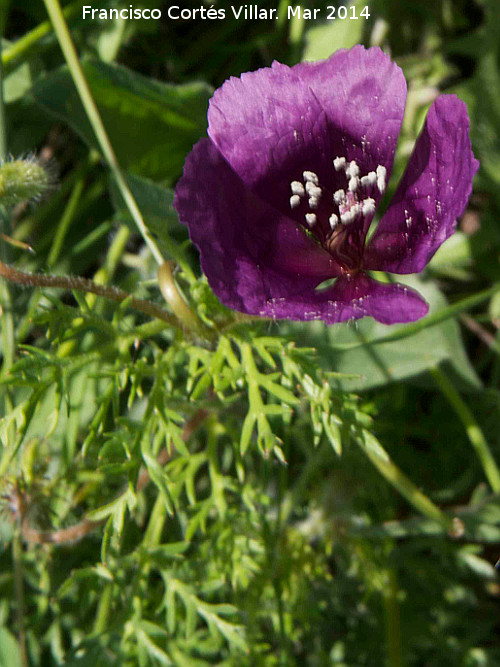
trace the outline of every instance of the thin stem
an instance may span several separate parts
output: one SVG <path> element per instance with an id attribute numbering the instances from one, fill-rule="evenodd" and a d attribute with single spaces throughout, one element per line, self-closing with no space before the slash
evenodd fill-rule
<path id="1" fill-rule="evenodd" d="M 44 287 L 59 288 L 84 292 L 89 292 L 116 302 L 122 302 L 127 300 L 131 307 L 143 313 L 166 322 L 172 326 L 180 327 L 181 323 L 176 317 L 150 301 L 133 297 L 121 289 L 98 284 L 86 278 L 69 276 L 58 276 L 47 274 L 36 274 L 20 271 L 0 261 L 0 275 L 11 282 L 28 287 Z"/>
<path id="2" fill-rule="evenodd" d="M 6 134 L 6 124 L 4 98 L 4 77 L 2 64 L 2 60 L 0 57 L 0 162 L 2 162 L 6 159 L 8 150 Z M 2 42 L 3 38 L 7 12 L 6 3 L 2 3 L 0 10 L 0 56 L 2 52 Z"/>
<path id="3" fill-rule="evenodd" d="M 354 439 L 368 458 L 391 485 L 411 504 L 420 512 L 430 519 L 435 521 L 442 525 L 450 535 L 455 535 L 455 527 L 452 519 L 443 513 L 426 495 L 422 493 L 412 481 L 394 464 L 387 453 L 378 441 L 370 432 L 363 430 L 363 432 L 358 434 Z"/>
<path id="4" fill-rule="evenodd" d="M 486 477 L 494 493 L 500 493 L 500 471 L 497 465 L 484 435 L 474 416 L 469 408 L 443 371 L 440 368 L 436 367 L 430 370 L 436 383 L 454 410 L 457 416 L 462 423 L 465 429 L 468 438 L 477 455 L 482 466 Z"/>
<path id="5" fill-rule="evenodd" d="M 12 44 L 5 48 L 2 54 L 2 63 L 6 74 L 11 73 L 21 59 L 26 60 L 40 43 L 52 30 L 52 26 L 50 21 L 44 21 L 35 28 L 21 37 Z M 77 15 L 83 5 L 88 0 L 77 0 L 77 1 L 65 7 L 63 11 L 66 18 L 70 19 Z"/>
<path id="6" fill-rule="evenodd" d="M 161 265 L 164 261 L 160 251 L 153 238 L 150 234 L 135 200 L 127 184 L 106 131 L 81 65 L 66 22 L 65 18 L 58 0 L 44 0 L 45 5 L 67 63 L 75 85 L 102 152 L 112 172 L 123 199 L 144 240 L 149 247 L 156 261 Z"/>
<path id="7" fill-rule="evenodd" d="M 393 329 L 391 333 L 381 337 L 361 342 L 332 345 L 331 349 L 335 351 L 344 351 L 354 349 L 368 345 L 375 345 L 397 341 L 407 338 L 416 334 L 423 330 L 437 325 L 457 315 L 474 307 L 487 300 L 500 290 L 500 282 L 489 288 L 444 308 L 413 323 L 400 328 Z"/>
<path id="8" fill-rule="evenodd" d="M 395 572 L 392 568 L 388 573 L 388 583 L 383 592 L 383 596 L 386 615 L 387 647 L 387 667 L 403 667 L 402 657 L 401 632 L 400 613 L 398 598 L 398 586 L 397 577 Z"/>
<path id="9" fill-rule="evenodd" d="M 21 657 L 21 661 L 22 667 L 29 667 L 29 662 L 26 643 L 26 636 L 24 622 L 25 615 L 24 594 L 24 582 L 22 562 L 23 554 L 21 538 L 21 532 L 18 525 L 16 525 L 12 545 L 12 552 L 14 571 L 14 583 L 17 606 L 17 611 L 18 633 Z"/>

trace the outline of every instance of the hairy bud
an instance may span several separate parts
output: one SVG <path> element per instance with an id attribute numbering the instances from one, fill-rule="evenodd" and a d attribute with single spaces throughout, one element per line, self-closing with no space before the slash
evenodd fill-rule
<path id="1" fill-rule="evenodd" d="M 11 206 L 23 201 L 36 200 L 40 199 L 53 186 L 53 180 L 49 172 L 36 158 L 32 157 L 27 158 L 11 160 L 4 162 L 0 167 L 0 204 L 7 206 Z"/>

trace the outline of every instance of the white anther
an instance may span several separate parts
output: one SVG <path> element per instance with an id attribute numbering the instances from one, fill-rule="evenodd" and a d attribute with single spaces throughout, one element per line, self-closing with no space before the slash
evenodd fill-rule
<path id="1" fill-rule="evenodd" d="M 301 182 L 297 181 L 293 181 L 292 183 L 291 181 L 291 190 L 293 195 L 298 195 L 296 196 L 302 197 L 305 195 L 305 191 L 304 186 Z"/>
<path id="2" fill-rule="evenodd" d="M 305 189 L 307 193 L 310 197 L 314 197 L 319 199 L 322 193 L 322 192 L 321 188 L 312 182 L 308 181 L 305 185 Z"/>
<path id="3" fill-rule="evenodd" d="M 312 213 L 309 213 L 304 216 L 309 227 L 313 227 L 316 223 L 317 222 L 317 218 L 316 214 Z"/>
<path id="4" fill-rule="evenodd" d="M 343 213 L 342 213 L 340 217 L 342 224 L 349 224 L 353 222 L 355 218 L 355 214 L 350 210 Z"/>
<path id="5" fill-rule="evenodd" d="M 313 196 L 309 198 L 308 203 L 310 208 L 313 209 L 317 209 L 319 204 L 319 198 Z"/>
<path id="6" fill-rule="evenodd" d="M 376 172 L 373 171 L 369 173 L 361 178 L 361 185 L 364 187 L 368 187 L 375 184 L 377 181 L 377 177 Z"/>
<path id="7" fill-rule="evenodd" d="M 296 194 L 295 194 L 290 197 L 290 207 L 293 209 L 299 206 L 301 201 L 300 196 Z"/>
<path id="8" fill-rule="evenodd" d="M 374 213 L 375 212 L 376 204 L 374 199 L 372 198 L 368 198 L 363 201 L 362 206 L 362 213 L 366 216 Z"/>
<path id="9" fill-rule="evenodd" d="M 345 168 L 346 164 L 346 158 L 344 157 L 337 157 L 333 160 L 333 164 L 336 171 L 339 171 Z"/>
<path id="10" fill-rule="evenodd" d="M 356 218 L 362 211 L 362 207 L 361 204 L 357 203 L 350 207 L 351 214 L 352 212 Z"/>
<path id="11" fill-rule="evenodd" d="M 329 218 L 329 223 L 332 230 L 333 230 L 338 226 L 339 220 L 338 216 L 335 214 L 331 214 L 331 215 Z"/>
<path id="12" fill-rule="evenodd" d="M 359 187 L 360 183 L 360 179 L 356 176 L 354 176 L 350 178 L 349 182 L 348 187 L 351 192 L 356 192 Z"/>
<path id="13" fill-rule="evenodd" d="M 319 183 L 319 179 L 317 175 L 314 172 L 310 171 L 304 171 L 303 173 L 303 177 L 306 182 L 311 182 L 318 186 Z"/>
<path id="14" fill-rule="evenodd" d="M 353 159 L 346 168 L 346 176 L 351 177 L 356 177 L 358 176 L 360 171 L 358 166 L 357 164 Z"/>
<path id="15" fill-rule="evenodd" d="M 386 184 L 386 175 L 387 171 L 385 167 L 381 165 L 380 164 L 377 168 L 376 172 L 377 178 L 377 187 L 382 194 L 385 190 Z"/>
<path id="16" fill-rule="evenodd" d="M 335 192 L 333 196 L 334 202 L 338 205 L 345 201 L 346 198 L 345 191 L 341 189 L 340 189 Z"/>

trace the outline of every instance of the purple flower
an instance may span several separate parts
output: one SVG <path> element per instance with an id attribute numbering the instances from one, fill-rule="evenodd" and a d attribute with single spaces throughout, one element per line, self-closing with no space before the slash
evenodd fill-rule
<path id="1" fill-rule="evenodd" d="M 366 271 L 385 271 L 402 274 L 420 272 L 451 233 L 470 196 L 473 177 L 479 165 L 471 150 L 466 105 L 453 95 L 442 95 L 432 104 L 403 178 L 383 218 L 367 243 L 367 233 L 391 173 L 395 148 L 404 113 L 407 86 L 402 72 L 380 49 L 358 47 L 337 52 L 328 60 L 289 67 L 275 62 L 272 66 L 229 79 L 213 94 L 208 113 L 208 139 L 199 140 L 186 160 L 183 175 L 177 186 L 174 205 L 201 254 L 201 265 L 214 292 L 224 304 L 239 311 L 262 316 L 300 320 L 322 319 L 329 324 L 368 315 L 386 324 L 416 320 L 427 313 L 428 305 L 417 292 L 403 285 L 378 283 Z M 327 279 L 335 279 L 330 286 L 318 289 Z"/>

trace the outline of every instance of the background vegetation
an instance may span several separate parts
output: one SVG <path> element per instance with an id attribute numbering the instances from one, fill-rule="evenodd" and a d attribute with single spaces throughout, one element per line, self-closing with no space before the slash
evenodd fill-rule
<path id="1" fill-rule="evenodd" d="M 500 15 L 496 0 L 369 0 L 369 19 L 322 22 L 286 21 L 287 2 L 259 4 L 279 8 L 279 21 L 210 21 L 82 20 L 82 1 L 65 4 L 65 15 L 93 98 L 85 88 L 54 0 L 2 3 L 4 94 L 1 151 L 17 158 L 37 154 L 19 167 L 8 190 L 3 170 L 0 259 L 19 271 L 40 274 L 36 279 L 12 271 L 0 284 L 2 365 L 0 380 L 0 478 L 2 501 L 0 528 L 0 665 L 137 666 L 371 666 L 500 666 L 500 586 L 494 566 L 500 552 L 500 418 Z M 369 320 L 336 326 L 248 321 L 220 306 L 200 272 L 197 256 L 172 208 L 172 191 L 192 144 L 206 132 L 206 108 L 212 90 L 230 76 L 271 63 L 321 58 L 354 43 L 381 45 L 402 65 L 409 84 L 408 104 L 391 187 L 393 192 L 432 99 L 442 91 L 458 93 L 469 105 L 475 154 L 481 162 L 473 196 L 457 232 L 438 253 L 424 274 L 412 280 L 431 302 L 431 314 L 418 324 L 388 328 Z M 40 163 L 48 169 L 52 185 L 35 180 L 32 191 L 20 186 Z M 97 103 L 107 134 L 102 132 L 91 99 Z M 168 7 L 146 0 L 133 7 Z M 129 6 L 104 0 L 98 7 Z"/>

